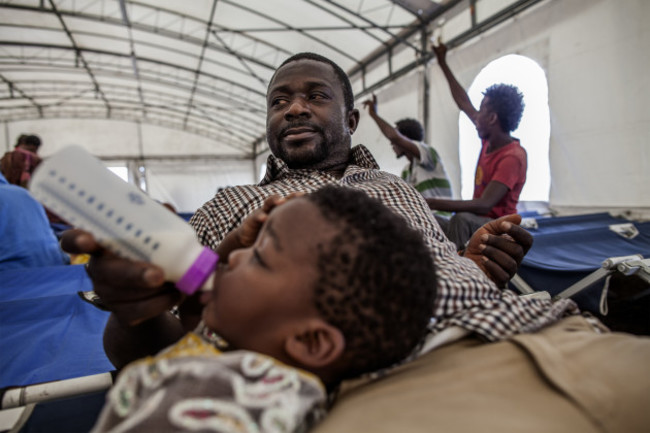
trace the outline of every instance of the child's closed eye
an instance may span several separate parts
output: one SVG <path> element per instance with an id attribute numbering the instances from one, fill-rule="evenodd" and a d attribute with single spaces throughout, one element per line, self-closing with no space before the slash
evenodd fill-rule
<path id="1" fill-rule="evenodd" d="M 260 264 L 262 267 L 267 268 L 269 267 L 267 265 L 260 254 L 258 249 L 254 247 L 252 257 L 251 259 L 256 262 Z"/>

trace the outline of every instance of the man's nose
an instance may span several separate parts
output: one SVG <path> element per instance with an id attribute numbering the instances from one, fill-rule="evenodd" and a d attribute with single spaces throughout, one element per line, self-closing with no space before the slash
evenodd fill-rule
<path id="1" fill-rule="evenodd" d="M 301 97 L 293 98 L 290 103 L 285 112 L 285 119 L 292 119 L 300 117 L 309 117 L 311 114 L 310 110 L 309 105 L 305 99 Z"/>

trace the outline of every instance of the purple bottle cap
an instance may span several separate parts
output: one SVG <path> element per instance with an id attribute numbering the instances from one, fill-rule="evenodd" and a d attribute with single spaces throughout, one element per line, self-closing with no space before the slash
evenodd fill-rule
<path id="1" fill-rule="evenodd" d="M 176 282 L 176 286 L 180 291 L 189 295 L 193 294 L 198 290 L 208 277 L 214 270 L 218 261 L 218 254 L 213 251 L 208 247 L 204 247 L 199 255 L 192 265 L 180 279 Z"/>

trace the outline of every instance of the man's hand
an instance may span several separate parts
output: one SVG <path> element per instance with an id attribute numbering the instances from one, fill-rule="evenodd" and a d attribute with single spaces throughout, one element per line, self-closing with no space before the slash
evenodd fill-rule
<path id="1" fill-rule="evenodd" d="M 533 244 L 533 236 L 520 226 L 521 216 L 515 214 L 502 217 L 487 223 L 477 230 L 471 238 L 465 251 L 464 256 L 471 259 L 500 287 L 504 287 L 515 274 L 525 255 Z"/>
<path id="2" fill-rule="evenodd" d="M 228 233 L 217 248 L 221 263 L 227 263 L 230 253 L 235 250 L 252 246 L 256 240 L 263 225 L 266 221 L 274 208 L 283 204 L 288 200 L 305 194 L 302 192 L 294 192 L 285 197 L 281 197 L 278 195 L 273 195 L 265 199 L 263 205 L 246 217 L 240 226 Z"/>
<path id="3" fill-rule="evenodd" d="M 367 108 L 370 115 L 371 114 L 376 114 L 377 112 L 377 99 L 375 93 L 374 95 L 373 93 L 371 98 L 366 100 L 363 102 L 363 106 Z"/>
<path id="4" fill-rule="evenodd" d="M 438 39 L 437 43 L 439 45 L 435 45 L 434 41 L 432 39 L 432 46 L 431 44 L 432 49 L 436 55 L 438 62 L 442 62 L 446 61 L 447 46 Z"/>
<path id="5" fill-rule="evenodd" d="M 264 223 L 273 209 L 285 203 L 290 199 L 304 195 L 301 191 L 296 193 L 292 193 L 285 197 L 281 197 L 278 195 L 273 195 L 265 199 L 263 205 L 252 213 L 242 222 L 241 226 L 237 228 L 239 241 L 241 243 L 241 247 L 248 247 L 253 245 Z"/>
<path id="6" fill-rule="evenodd" d="M 170 283 L 164 283 L 164 272 L 158 267 L 150 263 L 134 261 L 120 257 L 99 245 L 91 234 L 81 230 L 74 229 L 64 232 L 61 241 L 62 248 L 68 253 L 77 254 L 91 254 L 87 267 L 87 272 L 93 284 L 94 290 L 119 321 L 125 325 L 133 326 L 166 312 L 179 302 L 182 298 L 182 294 Z"/>

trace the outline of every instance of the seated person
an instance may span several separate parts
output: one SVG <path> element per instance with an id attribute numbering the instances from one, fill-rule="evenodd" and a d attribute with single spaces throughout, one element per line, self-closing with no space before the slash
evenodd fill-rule
<path id="1" fill-rule="evenodd" d="M 479 110 L 475 109 L 463 87 L 457 81 L 446 62 L 446 45 L 433 46 L 440 66 L 447 80 L 454 100 L 458 106 L 470 119 L 476 127 L 482 146 L 476 169 L 474 193 L 472 200 L 457 200 L 427 199 L 428 204 L 433 210 L 441 211 L 456 212 L 449 220 L 438 216 L 437 220 L 448 238 L 457 245 L 457 249 L 463 249 L 466 243 L 477 228 L 491 220 L 502 216 L 516 213 L 519 196 L 526 180 L 527 160 L 526 152 L 517 139 L 509 135 L 517 128 L 522 116 L 524 107 L 523 96 L 516 87 L 504 84 L 497 84 L 489 87 L 485 92 Z"/>
<path id="2" fill-rule="evenodd" d="M 67 255 L 60 249 L 58 241 L 50 226 L 43 206 L 34 199 L 27 190 L 15 185 L 11 185 L 0 172 L 0 237 L 2 241 L 0 245 L 0 270 L 60 265 L 65 265 L 68 261 Z"/>
<path id="3" fill-rule="evenodd" d="M 6 152 L 0 160 L 0 169 L 8 183 L 21 186 L 26 189 L 32 173 L 41 160 L 37 154 L 38 150 L 41 145 L 41 139 L 36 135 L 26 135 L 24 134 L 19 136 L 14 151 Z"/>
<path id="4" fill-rule="evenodd" d="M 393 366 L 406 358 L 425 336 L 435 297 L 435 274 L 433 262 L 420 233 L 409 227 L 404 219 L 361 191 L 345 187 L 327 186 L 315 192 L 287 200 L 273 196 L 220 244 L 220 267 L 215 277 L 213 291 L 199 295 L 205 305 L 198 328 L 158 355 L 131 363 L 121 372 L 93 431 L 154 431 L 203 430 L 229 431 L 232 426 L 245 426 L 253 431 L 291 431 L 309 426 L 319 420 L 325 412 L 329 394 L 342 380 Z M 180 326 L 171 339 L 180 338 L 184 331 Z M 192 314 L 183 303 L 180 315 Z"/>
<path id="5" fill-rule="evenodd" d="M 452 197 L 450 184 L 447 174 L 440 158 L 435 149 L 424 142 L 424 130 L 421 124 L 416 119 L 407 118 L 397 121 L 395 127 L 391 125 L 380 116 L 377 111 L 377 97 L 373 94 L 371 99 L 364 101 L 364 106 L 366 106 L 371 117 L 376 123 L 385 137 L 389 139 L 397 158 L 406 157 L 408 161 L 401 174 L 402 178 L 414 187 L 426 198 L 444 198 L 448 199 Z"/>

